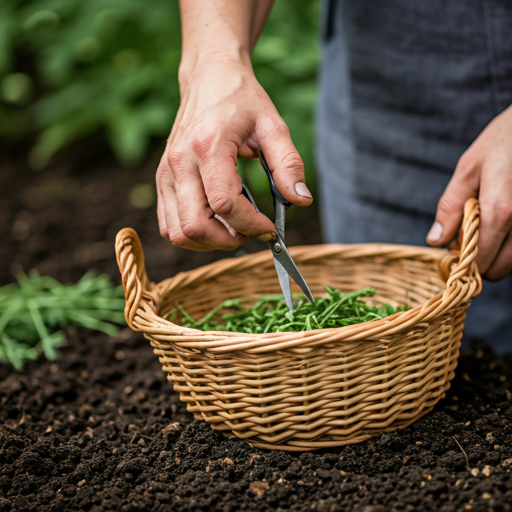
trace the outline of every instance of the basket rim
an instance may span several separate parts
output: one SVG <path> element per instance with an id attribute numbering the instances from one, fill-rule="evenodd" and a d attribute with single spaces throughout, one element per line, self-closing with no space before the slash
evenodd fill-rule
<path id="1" fill-rule="evenodd" d="M 305 251 L 310 252 L 312 247 L 327 248 L 332 248 L 337 256 L 346 251 L 350 252 L 361 247 L 376 250 L 365 256 L 347 256 L 340 259 L 360 259 L 365 257 L 386 256 L 393 260 L 406 259 L 416 259 L 427 262 L 438 263 L 445 257 L 451 254 L 448 249 L 399 244 L 369 243 L 361 243 L 359 244 L 323 244 L 305 245 L 289 247 L 288 250 L 296 263 L 312 262 L 327 257 L 326 255 L 320 256 L 307 256 Z M 405 311 L 401 311 L 382 319 L 376 319 L 356 324 L 331 328 L 313 329 L 306 331 L 291 331 L 260 333 L 246 333 L 234 331 L 223 331 L 219 330 L 209 331 L 184 327 L 168 320 L 156 312 L 153 313 L 163 321 L 179 328 L 186 329 L 188 333 L 194 333 L 198 335 L 210 335 L 226 337 L 243 337 L 264 339 L 273 336 L 291 334 L 300 335 L 307 333 L 341 332 L 351 327 L 374 325 L 378 322 L 385 324 L 409 312 L 421 309 L 424 304 Z M 240 260 L 250 262 L 255 259 L 263 257 L 262 263 L 270 263 L 273 267 L 273 257 L 269 251 L 264 250 L 236 257 L 222 259 L 200 267 L 206 272 L 215 269 L 226 262 Z M 175 280 L 195 273 L 197 269 L 180 272 L 173 277 L 153 284 L 153 290 L 158 291 L 171 283 Z M 410 249 L 416 258 L 412 257 L 396 256 L 397 249 Z M 225 271 L 215 274 L 214 278 L 231 273 L 230 268 Z M 446 287 L 428 300 L 439 298 L 444 292 Z M 309 337 L 304 335 L 299 337 Z"/>
<path id="2" fill-rule="evenodd" d="M 159 320 L 160 328 L 140 329 L 155 334 L 162 340 L 170 341 L 182 347 L 191 347 L 220 353 L 241 350 L 252 352 L 261 352 L 290 349 L 300 352 L 306 352 L 317 345 L 322 345 L 330 341 L 342 343 L 357 340 L 364 340 L 369 343 L 377 341 L 374 337 L 380 338 L 401 332 L 429 320 L 438 315 L 440 308 L 444 313 L 479 292 L 476 284 L 472 289 L 469 297 L 461 297 L 452 304 L 445 304 L 434 309 L 434 313 L 428 312 L 429 306 L 442 301 L 446 286 L 422 305 L 384 318 L 352 325 L 295 332 L 244 333 L 227 331 L 205 331 L 181 326 L 165 319 L 154 311 L 145 311 Z M 338 256 L 355 252 L 362 248 L 368 251 L 367 257 L 384 256 L 394 259 L 419 259 L 426 262 L 437 263 L 441 268 L 443 260 L 446 264 L 454 263 L 459 257 L 458 253 L 445 249 L 397 244 L 362 243 L 364 244 L 319 244 L 312 246 L 298 246 L 288 249 L 297 263 L 319 260 L 323 257 L 310 254 L 312 247 L 319 249 L 330 248 Z M 272 254 L 266 250 L 236 258 L 229 258 L 217 261 L 193 270 L 185 271 L 154 285 L 153 290 L 157 293 L 169 293 L 164 290 L 167 286 L 185 281 L 199 270 L 208 275 L 219 267 L 222 271 L 211 276 L 213 278 L 230 273 L 230 266 L 223 269 L 227 264 L 241 261 L 254 264 L 254 260 L 261 260 L 261 263 L 273 266 Z M 363 256 L 340 256 L 344 259 L 359 259 Z M 411 253 L 407 256 L 403 256 L 403 249 Z M 440 277 L 447 283 L 440 268 Z M 307 347 L 297 346 L 307 342 Z M 187 287 L 190 282 L 181 287 Z M 196 280 L 204 283 L 203 279 Z"/>
<path id="3" fill-rule="evenodd" d="M 116 240 L 116 256 L 122 276 L 126 300 L 125 316 L 128 324 L 132 329 L 144 332 L 156 345 L 171 343 L 177 347 L 199 349 L 218 353 L 239 351 L 264 352 L 286 349 L 305 350 L 336 341 L 382 341 L 383 337 L 399 334 L 432 320 L 462 304 L 466 304 L 481 291 L 481 279 L 475 260 L 477 249 L 479 218 L 479 207 L 477 199 L 470 199 L 465 203 L 460 250 L 449 251 L 437 248 L 410 245 L 373 243 L 353 244 L 323 244 L 293 247 L 289 250 L 298 264 L 334 256 L 345 259 L 383 256 L 389 259 L 414 259 L 427 262 L 437 263 L 441 279 L 446 283 L 445 288 L 421 305 L 407 311 L 399 312 L 389 317 L 353 325 L 299 332 L 247 333 L 237 333 L 226 331 L 204 331 L 179 326 L 165 319 L 156 313 L 162 302 L 162 298 L 187 287 L 235 271 L 239 273 L 258 265 L 264 269 L 268 265 L 273 265 L 272 255 L 267 251 L 221 260 L 199 268 L 180 273 L 157 284 L 150 283 L 145 270 L 143 250 L 137 233 L 132 228 L 125 228 L 118 233 Z"/>

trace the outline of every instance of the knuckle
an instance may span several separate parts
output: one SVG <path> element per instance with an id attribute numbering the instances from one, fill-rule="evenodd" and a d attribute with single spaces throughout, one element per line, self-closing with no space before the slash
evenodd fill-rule
<path id="1" fill-rule="evenodd" d="M 273 140 L 279 141 L 288 140 L 290 137 L 290 132 L 288 127 L 286 123 L 281 119 L 275 119 L 273 122 L 272 127 L 269 131 L 269 134 Z"/>
<path id="2" fill-rule="evenodd" d="M 173 245 L 180 247 L 185 247 L 187 240 L 186 238 L 181 231 L 173 230 L 168 233 L 168 238 Z"/>
<path id="3" fill-rule="evenodd" d="M 233 210 L 235 202 L 234 198 L 226 194 L 220 195 L 215 194 L 208 198 L 210 207 L 214 213 L 223 216 L 230 215 Z"/>
<path id="4" fill-rule="evenodd" d="M 192 139 L 192 148 L 200 160 L 204 160 L 206 158 L 210 155 L 214 140 L 214 136 L 210 132 L 210 131 L 200 127 L 195 130 L 194 136 L 193 134 Z"/>
<path id="5" fill-rule="evenodd" d="M 166 157 L 167 163 L 170 169 L 174 169 L 183 167 L 185 160 L 185 152 L 176 148 L 172 148 L 168 150 Z"/>
<path id="6" fill-rule="evenodd" d="M 269 136 L 273 138 L 285 136 L 289 135 L 289 130 L 287 125 L 283 119 L 278 116 L 270 115 L 263 115 L 257 120 L 258 136 L 260 139 L 264 139 Z"/>
<path id="7" fill-rule="evenodd" d="M 286 123 L 280 118 L 274 121 L 273 131 L 275 134 L 283 136 L 284 135 L 289 135 L 289 129 Z"/>
<path id="8" fill-rule="evenodd" d="M 156 182 L 159 183 L 166 180 L 171 172 L 168 166 L 161 162 L 157 169 L 156 174 Z"/>
<path id="9" fill-rule="evenodd" d="M 456 205 L 454 201 L 450 196 L 444 195 L 442 195 L 438 203 L 438 213 L 442 215 L 449 215 L 453 214 L 456 210 Z"/>
<path id="10" fill-rule="evenodd" d="M 186 221 L 183 221 L 180 225 L 183 236 L 189 239 L 193 240 L 197 240 L 201 238 L 204 234 L 202 226 L 198 223 L 190 220 Z"/>
<path id="11" fill-rule="evenodd" d="M 453 177 L 459 184 L 465 184 L 466 187 L 469 186 L 473 189 L 478 189 L 479 184 L 480 168 L 481 168 L 479 155 L 474 153 L 470 147 L 466 152 L 462 154 L 458 161 Z"/>
<path id="12" fill-rule="evenodd" d="M 469 173 L 473 169 L 475 165 L 475 160 L 471 152 L 467 149 L 460 157 L 457 163 L 456 170 L 457 172 L 465 174 Z"/>
<path id="13" fill-rule="evenodd" d="M 160 226 L 159 228 L 159 232 L 161 237 L 167 240 L 169 240 L 169 234 L 167 228 L 165 227 Z"/>
<path id="14" fill-rule="evenodd" d="M 302 159 L 296 151 L 292 151 L 285 156 L 282 160 L 282 164 L 285 169 L 290 170 L 302 174 L 304 173 L 304 164 Z"/>

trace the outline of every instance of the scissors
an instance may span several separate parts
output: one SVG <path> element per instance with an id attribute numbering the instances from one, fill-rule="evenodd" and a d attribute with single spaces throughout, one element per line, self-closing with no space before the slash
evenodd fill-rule
<path id="1" fill-rule="evenodd" d="M 293 204 L 286 200 L 276 188 L 272 175 L 263 153 L 260 148 L 259 152 L 260 160 L 268 179 L 273 198 L 273 202 L 275 213 L 275 218 L 274 222 L 277 232 L 277 236 L 268 243 L 272 253 L 279 281 L 286 304 L 290 311 L 293 311 L 293 305 L 289 278 L 291 277 L 301 289 L 311 303 L 314 305 L 315 301 L 307 284 L 297 268 L 284 243 L 285 233 L 285 211 Z M 259 213 L 259 210 L 252 195 L 247 187 L 243 184 L 243 193 Z"/>

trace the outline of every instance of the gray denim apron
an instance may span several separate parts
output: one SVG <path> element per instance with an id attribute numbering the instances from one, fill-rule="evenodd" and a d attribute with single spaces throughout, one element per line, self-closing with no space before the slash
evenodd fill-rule
<path id="1" fill-rule="evenodd" d="M 323 61 L 320 73 L 319 107 L 317 117 L 317 159 L 319 175 L 320 203 L 324 237 L 327 242 L 384 242 L 425 245 L 425 237 L 433 221 L 438 201 L 450 179 L 459 157 L 493 118 L 512 103 L 512 2 L 503 0 L 327 0 L 324 5 L 323 36 Z M 498 283 L 484 283 L 483 293 L 473 301 L 466 323 L 465 340 L 475 337 L 484 338 L 499 353 L 512 350 L 512 277 Z"/>

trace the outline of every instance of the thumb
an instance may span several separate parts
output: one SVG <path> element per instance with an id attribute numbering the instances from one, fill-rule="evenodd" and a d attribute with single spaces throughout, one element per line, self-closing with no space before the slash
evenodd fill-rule
<path id="1" fill-rule="evenodd" d="M 430 245 L 439 246 L 447 244 L 456 237 L 460 228 L 462 221 L 465 202 L 470 198 L 478 196 L 478 179 L 469 179 L 466 173 L 459 172 L 458 167 L 439 201 L 436 214 L 435 220 L 427 236 L 426 240 Z"/>
<path id="2" fill-rule="evenodd" d="M 276 186 L 279 192 L 289 201 L 294 204 L 301 206 L 308 206 L 313 200 L 312 195 L 305 183 L 304 166 L 303 162 L 299 154 L 292 141 L 289 130 L 286 124 L 280 119 L 273 127 L 270 131 L 262 130 L 258 134 L 258 126 L 256 126 L 256 136 L 260 147 L 264 155 Z"/>

